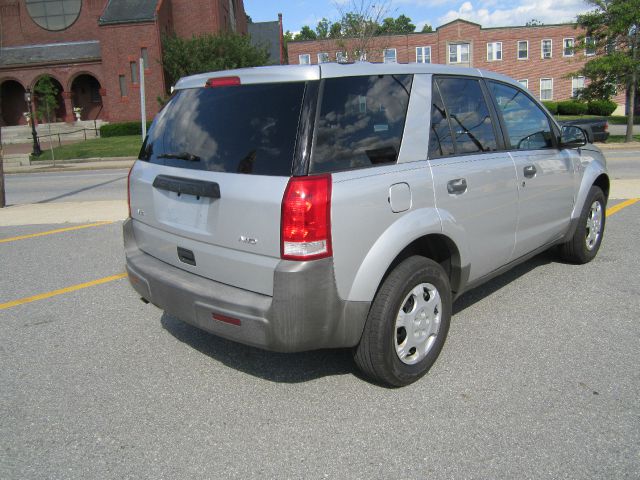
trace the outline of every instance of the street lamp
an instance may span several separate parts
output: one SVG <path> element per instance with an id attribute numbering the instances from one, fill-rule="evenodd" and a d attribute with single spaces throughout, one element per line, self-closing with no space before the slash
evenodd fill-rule
<path id="1" fill-rule="evenodd" d="M 28 106 L 28 110 L 30 115 L 30 119 L 32 132 L 33 142 L 33 148 L 32 155 L 37 157 L 42 154 L 37 135 L 35 125 L 35 119 L 32 107 L 32 98 L 30 89 L 26 89 L 25 93 L 24 98 Z"/>

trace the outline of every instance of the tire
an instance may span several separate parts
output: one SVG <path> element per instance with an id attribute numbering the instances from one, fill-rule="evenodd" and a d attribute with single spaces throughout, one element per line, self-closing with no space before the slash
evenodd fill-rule
<path id="1" fill-rule="evenodd" d="M 601 244 L 604 233 L 606 217 L 605 213 L 606 209 L 606 198 L 602 190 L 596 186 L 592 186 L 587 196 L 576 228 L 572 236 L 567 242 L 560 245 L 560 255 L 563 260 L 573 263 L 582 264 L 590 262 L 597 254 Z"/>
<path id="2" fill-rule="evenodd" d="M 444 344 L 450 326 L 452 296 L 448 276 L 439 264 L 429 259 L 419 256 L 411 256 L 397 265 L 384 281 L 373 301 L 359 345 L 355 348 L 354 355 L 355 362 L 365 375 L 375 381 L 388 386 L 399 387 L 413 383 L 427 373 L 436 360 Z"/>

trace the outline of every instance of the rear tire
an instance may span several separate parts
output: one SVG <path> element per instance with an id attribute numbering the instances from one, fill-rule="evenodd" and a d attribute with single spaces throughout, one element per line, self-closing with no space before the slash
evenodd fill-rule
<path id="1" fill-rule="evenodd" d="M 354 352 L 355 362 L 366 376 L 384 385 L 396 387 L 404 386 L 414 382 L 426 374 L 436 360 L 444 344 L 450 326 L 452 296 L 448 276 L 442 267 L 432 260 L 419 256 L 412 256 L 400 263 L 385 279 L 374 300 L 369 313 L 361 340 Z"/>
<path id="2" fill-rule="evenodd" d="M 606 198 L 602 190 L 596 186 L 592 186 L 588 194 L 575 231 L 572 237 L 565 243 L 560 245 L 560 255 L 562 259 L 572 263 L 581 264 L 588 263 L 596 256 L 601 244 L 604 233 L 606 214 Z"/>

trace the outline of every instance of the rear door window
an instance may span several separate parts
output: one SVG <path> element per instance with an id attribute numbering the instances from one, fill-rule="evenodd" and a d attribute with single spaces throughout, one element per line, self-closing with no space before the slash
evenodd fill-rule
<path id="1" fill-rule="evenodd" d="M 191 169 L 249 174 L 287 176 L 291 175 L 298 124 L 305 87 L 303 82 L 265 84 L 179 90 L 161 112 L 156 116 L 140 154 L 140 159 L 158 164 Z"/>
<path id="2" fill-rule="evenodd" d="M 324 83 L 320 111 L 316 126 L 316 133 L 310 167 L 310 173 L 329 172 L 396 163 L 400 148 L 413 75 L 376 75 L 325 79 Z"/>
<path id="3" fill-rule="evenodd" d="M 482 89 L 478 80 L 472 78 L 443 77 L 435 79 L 434 88 L 438 90 L 444 105 L 453 137 L 456 154 L 464 154 L 496 151 L 497 147 L 496 135 L 491 117 Z M 432 103 L 432 119 L 436 119 L 436 125 L 445 133 L 444 125 L 442 117 L 443 112 Z M 430 141 L 432 148 L 430 152 L 430 157 L 444 156 L 448 149 L 434 144 Z M 441 148 L 441 154 L 437 148 Z"/>

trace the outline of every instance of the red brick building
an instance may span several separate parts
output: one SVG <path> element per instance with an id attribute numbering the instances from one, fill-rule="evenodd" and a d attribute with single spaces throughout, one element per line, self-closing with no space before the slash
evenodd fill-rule
<path id="1" fill-rule="evenodd" d="M 544 100 L 563 100 L 571 98 L 576 90 L 584 86 L 584 77 L 571 77 L 595 52 L 587 49 L 574 51 L 573 47 L 578 37 L 585 33 L 571 24 L 518 27 L 483 28 L 479 25 L 465 20 L 456 20 L 439 27 L 432 33 L 417 33 L 376 37 L 367 53 L 367 60 L 373 62 L 389 62 L 408 63 L 412 62 L 448 64 L 485 69 L 501 73 L 520 81 L 535 95 Z M 332 39 L 325 40 L 288 42 L 288 61 L 293 64 L 304 63 L 321 63 L 325 61 L 339 61 L 345 54 L 344 49 L 349 47 L 349 40 L 345 41 L 346 45 Z M 625 96 L 622 92 L 614 99 L 620 107 L 616 113 L 624 113 Z"/>
<path id="2" fill-rule="evenodd" d="M 140 96 L 139 59 L 144 57 L 147 118 L 152 118 L 160 108 L 155 98 L 167 92 L 161 62 L 161 33 L 173 33 L 183 37 L 229 30 L 246 33 L 247 29 L 243 0 L 0 0 L 0 126 L 25 124 L 23 113 L 27 110 L 24 95 L 26 89 L 32 89 L 40 77 L 45 74 L 51 76 L 59 93 L 58 107 L 55 113 L 56 121 L 74 121 L 73 107 L 82 107 L 82 120 L 102 119 L 112 121 L 136 120 L 140 118 Z"/>

